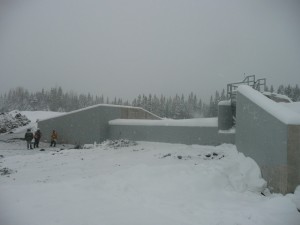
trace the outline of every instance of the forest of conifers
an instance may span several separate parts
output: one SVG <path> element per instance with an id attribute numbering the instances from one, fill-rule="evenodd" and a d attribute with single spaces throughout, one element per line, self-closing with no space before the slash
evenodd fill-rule
<path id="1" fill-rule="evenodd" d="M 8 112 L 13 110 L 28 111 L 52 111 L 67 112 L 97 104 L 107 104 L 124 105 L 141 107 L 161 117 L 178 119 L 202 117 L 213 117 L 217 116 L 218 106 L 219 101 L 227 99 L 225 90 L 215 92 L 215 94 L 210 97 L 210 101 L 207 103 L 203 102 L 200 97 L 191 92 L 188 96 L 175 94 L 177 95 L 170 97 L 166 97 L 162 95 L 149 94 L 147 95 L 142 94 L 137 96 L 132 102 L 118 98 L 110 99 L 102 95 L 100 96 L 94 96 L 90 94 L 79 94 L 72 92 L 64 92 L 61 87 L 56 87 L 49 90 L 43 90 L 33 93 L 22 87 L 17 87 L 6 93 L 0 95 L 0 112 Z M 294 101 L 300 101 L 300 90 L 297 84 L 293 86 L 291 85 L 286 86 L 280 85 L 276 91 L 272 86 L 264 91 L 273 92 L 286 95 Z"/>

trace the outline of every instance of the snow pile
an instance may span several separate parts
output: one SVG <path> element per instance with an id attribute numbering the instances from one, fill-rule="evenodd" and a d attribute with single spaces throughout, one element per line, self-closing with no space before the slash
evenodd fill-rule
<path id="1" fill-rule="evenodd" d="M 8 113 L 1 113 L 0 116 L 0 133 L 4 133 L 11 132 L 16 128 L 21 127 L 28 125 L 31 122 L 26 116 L 21 114 L 21 112 L 15 110 Z"/>
<path id="2" fill-rule="evenodd" d="M 120 139 L 118 140 L 107 140 L 103 142 L 100 144 L 95 143 L 93 144 L 85 144 L 83 147 L 83 149 L 93 149 L 99 147 L 103 147 L 105 149 L 114 148 L 114 149 L 126 147 L 138 145 L 137 144 L 135 141 L 133 141 L 126 139 Z"/>
<path id="3" fill-rule="evenodd" d="M 254 160 L 248 157 L 246 157 L 241 153 L 236 152 L 236 154 L 234 154 L 235 159 L 233 161 L 234 163 L 228 165 L 225 169 L 227 173 L 227 176 L 229 180 L 231 185 L 234 189 L 235 190 L 241 192 L 247 191 L 258 192 L 263 192 L 267 185 L 266 181 L 262 178 L 261 174 L 260 169 Z"/>
<path id="4" fill-rule="evenodd" d="M 138 144 L 134 141 L 133 141 L 126 139 L 120 139 L 118 140 L 108 140 L 101 143 L 101 146 L 105 148 L 106 150 L 107 146 L 109 148 L 114 148 L 114 149 L 126 147 L 132 146 L 136 146 Z"/>
<path id="5" fill-rule="evenodd" d="M 298 209 L 299 213 L 300 211 L 300 184 L 295 190 L 294 194 L 289 194 L 287 195 L 295 204 Z"/>
<path id="6" fill-rule="evenodd" d="M 14 171 L 8 168 L 5 167 L 0 169 L 0 174 L 1 176 L 5 176 L 6 174 L 6 176 L 12 173 L 17 172 L 15 171 Z"/>

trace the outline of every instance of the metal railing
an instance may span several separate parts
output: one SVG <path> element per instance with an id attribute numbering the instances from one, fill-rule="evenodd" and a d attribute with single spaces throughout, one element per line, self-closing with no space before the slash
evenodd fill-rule
<path id="1" fill-rule="evenodd" d="M 252 87 L 254 89 L 260 91 L 264 91 L 266 87 L 266 79 L 264 78 L 255 80 L 255 75 L 250 75 L 246 77 L 245 77 L 243 81 L 241 82 L 239 82 L 227 84 L 227 98 L 231 99 L 231 100 L 235 101 L 236 96 L 236 92 L 239 85 L 248 85 Z"/>

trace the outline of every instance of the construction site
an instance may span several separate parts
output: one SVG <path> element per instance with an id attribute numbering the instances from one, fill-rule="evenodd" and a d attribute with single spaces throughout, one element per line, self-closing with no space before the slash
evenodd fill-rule
<path id="1" fill-rule="evenodd" d="M 108 139 L 127 139 L 135 141 L 164 142 L 169 143 L 178 143 L 192 145 L 212 145 L 216 146 L 225 143 L 236 145 L 238 151 L 254 159 L 261 168 L 262 176 L 268 183 L 270 190 L 275 192 L 286 193 L 292 192 L 300 182 L 300 114 L 295 110 L 295 103 L 285 96 L 273 93 L 265 92 L 266 79 L 256 79 L 254 75 L 245 77 L 244 81 L 227 84 L 227 100 L 218 103 L 218 118 L 200 118 L 180 120 L 163 119 L 141 108 L 125 106 L 120 106 L 101 104 L 75 111 L 53 118 L 39 121 L 38 126 L 44 133 L 49 133 L 54 129 L 60 133 L 60 143 L 80 145 L 92 143 L 100 143 Z"/>

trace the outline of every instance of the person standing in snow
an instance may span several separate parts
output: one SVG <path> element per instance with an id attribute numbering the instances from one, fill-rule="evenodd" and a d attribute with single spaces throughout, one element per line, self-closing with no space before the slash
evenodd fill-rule
<path id="1" fill-rule="evenodd" d="M 53 129 L 51 136 L 51 142 L 50 147 L 53 147 L 51 146 L 55 147 L 56 146 L 57 138 L 58 136 L 56 131 L 54 130 Z"/>
<path id="2" fill-rule="evenodd" d="M 25 135 L 25 139 L 27 142 L 27 149 L 33 149 L 32 146 L 33 132 L 32 134 L 31 129 L 27 129 L 27 131 Z"/>
<path id="3" fill-rule="evenodd" d="M 34 148 L 38 148 L 39 146 L 40 139 L 42 135 L 40 129 L 38 128 L 34 135 L 34 141 L 35 139 L 34 144 Z"/>

